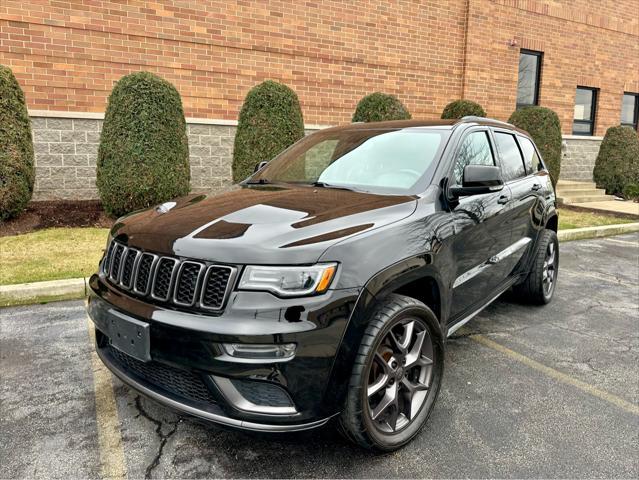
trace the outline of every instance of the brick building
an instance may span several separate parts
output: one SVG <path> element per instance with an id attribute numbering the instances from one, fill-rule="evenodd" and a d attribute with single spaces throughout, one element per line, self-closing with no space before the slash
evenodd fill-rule
<path id="1" fill-rule="evenodd" d="M 308 130 L 350 121 L 356 102 L 364 95 L 378 90 L 397 95 L 416 118 L 438 118 L 447 102 L 464 97 L 481 103 L 491 117 L 506 120 L 518 105 L 537 104 L 554 109 L 560 117 L 566 141 L 562 179 L 590 179 L 598 145 L 607 128 L 622 122 L 636 126 L 639 107 L 639 0 L 417 0 L 209 1 L 200 0 L 112 1 L 88 0 L 1 0 L 0 5 L 0 62 L 12 68 L 25 92 L 33 121 L 37 171 L 36 198 L 95 198 L 95 164 L 101 121 L 110 89 L 122 75 L 148 69 L 174 83 L 182 96 L 188 123 L 194 189 L 219 189 L 231 184 L 230 162 L 235 122 L 245 94 L 254 85 L 267 78 L 281 80 L 298 92 Z"/>

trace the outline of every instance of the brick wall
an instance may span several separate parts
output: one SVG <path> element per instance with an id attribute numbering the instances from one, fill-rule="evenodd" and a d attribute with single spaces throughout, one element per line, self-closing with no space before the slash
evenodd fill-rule
<path id="1" fill-rule="evenodd" d="M 469 0 L 468 38 L 464 95 L 484 105 L 489 115 L 501 119 L 507 119 L 515 108 L 518 74 L 517 66 L 520 48 L 543 52 L 540 95 L 540 104 L 556 111 L 561 121 L 563 134 L 571 134 L 576 86 L 586 86 L 600 89 L 595 121 L 595 135 L 604 135 L 607 128 L 620 123 L 622 95 L 624 91 L 639 92 L 639 6 L 638 0 L 616 1 L 611 0 L 599 1 Z M 509 46 L 510 39 L 516 41 L 517 46 Z"/>
<path id="2" fill-rule="evenodd" d="M 422 1 L 351 0 L 347 5 L 340 0 L 293 2 L 287 0 L 225 1 L 172 1 L 144 2 L 56 0 L 1 0 L 0 5 L 0 61 L 13 69 L 33 109 L 102 112 L 114 82 L 127 73 L 147 70 L 158 74 L 175 84 L 182 96 L 187 117 L 235 119 L 245 95 L 252 86 L 267 78 L 279 79 L 295 89 L 303 106 L 306 122 L 313 124 L 332 124 L 349 121 L 359 97 L 377 90 L 397 94 L 418 117 L 438 115 L 445 104 L 460 95 L 466 0 Z"/>
<path id="3" fill-rule="evenodd" d="M 223 188 L 230 183 L 230 153 L 233 127 L 209 124 L 236 120 L 243 99 L 250 87 L 268 78 L 284 81 L 298 93 L 307 124 L 336 124 L 349 122 L 357 101 L 365 94 L 380 90 L 398 95 L 416 118 L 437 118 L 448 101 L 463 97 L 481 102 L 491 117 L 506 120 L 515 107 L 519 52 L 521 48 L 543 51 L 540 103 L 559 113 L 563 134 L 570 134 L 576 85 L 599 88 L 595 135 L 603 135 L 608 127 L 619 123 L 623 91 L 639 92 L 639 0 L 349 0 L 317 0 L 298 2 L 283 0 L 161 0 L 156 2 L 84 0 L 0 0 L 0 62 L 12 68 L 24 90 L 31 111 L 60 111 L 60 118 L 36 119 L 37 183 L 36 198 L 95 196 L 94 167 L 99 121 L 63 118 L 68 114 L 102 113 L 113 84 L 125 74 L 146 69 L 171 81 L 181 94 L 187 117 L 204 119 L 189 126 L 194 187 L 201 190 Z M 587 170 L 590 160 L 571 156 L 569 162 L 582 162 Z"/>

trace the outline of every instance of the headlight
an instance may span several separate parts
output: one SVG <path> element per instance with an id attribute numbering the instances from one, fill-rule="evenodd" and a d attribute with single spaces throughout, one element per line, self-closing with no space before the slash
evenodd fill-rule
<path id="1" fill-rule="evenodd" d="M 248 290 L 268 291 L 280 296 L 288 297 L 303 296 L 322 293 L 328 289 L 337 269 L 337 263 L 327 263 L 310 266 L 290 267 L 286 266 L 246 266 L 239 284 L 239 289 Z"/>

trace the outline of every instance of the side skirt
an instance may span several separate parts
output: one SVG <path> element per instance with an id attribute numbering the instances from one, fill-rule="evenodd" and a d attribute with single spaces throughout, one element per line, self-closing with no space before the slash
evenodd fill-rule
<path id="1" fill-rule="evenodd" d="M 447 334 L 447 339 L 456 331 L 467 323 L 489 305 L 493 302 L 514 284 L 516 283 L 517 277 L 508 280 L 505 285 L 498 290 L 499 291 L 480 307 L 465 317 L 455 323 L 449 327 Z"/>

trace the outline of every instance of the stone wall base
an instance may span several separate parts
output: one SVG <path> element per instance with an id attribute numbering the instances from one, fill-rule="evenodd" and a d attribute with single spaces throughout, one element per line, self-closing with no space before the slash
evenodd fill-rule
<path id="1" fill-rule="evenodd" d="M 35 154 L 36 178 L 33 200 L 54 200 L 58 199 L 73 200 L 98 199 L 98 193 L 95 185 L 97 153 L 103 120 L 97 114 L 92 118 L 64 118 L 52 116 L 52 112 L 46 112 L 46 116 L 32 115 L 32 124 Z M 218 192 L 226 190 L 233 184 L 231 171 L 233 145 L 236 127 L 232 122 L 210 122 L 187 119 L 187 131 L 189 144 L 191 173 L 191 185 L 194 192 Z M 602 138 L 565 136 L 560 179 L 592 181 L 592 172 Z M 307 134 L 316 131 L 321 126 L 307 126 Z M 88 114 L 77 116 L 92 117 Z"/>
<path id="2" fill-rule="evenodd" d="M 593 171 L 595 163 L 603 137 L 564 136 L 562 152 L 562 159 L 560 175 L 560 179 L 565 180 L 584 181 L 591 182 L 593 179 Z"/>

